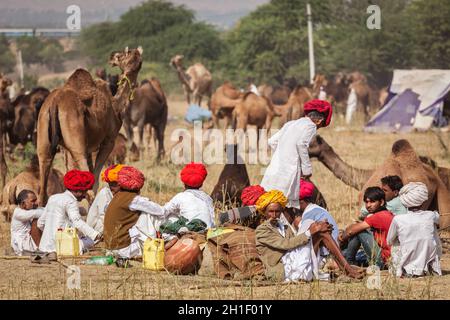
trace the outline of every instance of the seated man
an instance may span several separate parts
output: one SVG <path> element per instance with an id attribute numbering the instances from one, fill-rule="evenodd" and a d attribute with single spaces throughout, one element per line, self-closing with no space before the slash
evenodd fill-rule
<path id="1" fill-rule="evenodd" d="M 185 187 L 185 191 L 179 193 L 172 198 L 168 203 L 164 205 L 165 216 L 169 217 L 170 216 L 178 218 L 184 217 L 188 223 L 196 219 L 201 220 L 206 226 L 206 228 L 210 228 L 215 225 L 215 221 L 213 201 L 210 196 L 200 189 L 207 175 L 206 169 L 204 165 L 199 163 L 190 163 L 185 166 L 180 173 L 180 177 Z M 171 222 L 175 222 L 173 218 L 170 218 Z"/>
<path id="2" fill-rule="evenodd" d="M 256 248 L 266 268 L 266 277 L 278 280 L 290 281 L 299 279 L 310 281 L 314 275 L 318 276 L 318 264 L 315 256 L 318 252 L 319 246 L 323 244 L 335 256 L 340 267 L 351 277 L 358 278 L 362 278 L 363 274 L 358 270 L 347 263 L 341 253 L 336 243 L 332 238 L 330 234 L 332 226 L 325 222 L 313 222 L 306 228 L 309 230 L 296 236 L 292 226 L 286 224 L 279 219 L 284 210 L 287 203 L 287 199 L 280 190 L 272 190 L 259 197 L 256 205 L 258 209 L 268 220 L 264 222 L 256 228 Z"/>
<path id="3" fill-rule="evenodd" d="M 407 215 L 399 215 L 394 217 L 387 236 L 387 243 L 392 246 L 392 262 L 393 268 L 391 271 L 398 277 L 405 276 L 420 276 L 434 272 L 439 275 L 442 275 L 440 264 L 440 257 L 442 253 L 440 240 L 436 230 L 439 223 L 439 216 L 438 212 L 421 210 L 420 207 L 424 202 L 428 200 L 428 190 L 426 184 L 419 182 L 411 182 L 406 185 L 400 190 L 399 197 L 403 205 L 409 209 Z"/>
<path id="4" fill-rule="evenodd" d="M 390 257 L 390 247 L 386 241 L 386 237 L 393 218 L 393 214 L 385 209 L 385 195 L 382 189 L 378 187 L 368 187 L 365 192 L 363 200 L 370 215 L 362 222 L 358 222 L 347 227 L 343 234 L 339 235 L 339 241 L 344 248 L 343 253 L 349 263 L 356 264 L 355 258 L 361 244 L 366 255 L 367 261 L 374 263 L 384 270 Z"/>
<path id="5" fill-rule="evenodd" d="M 403 214 L 407 213 L 407 209 L 402 205 L 398 196 L 401 188 L 403 187 L 403 182 L 399 176 L 386 176 L 381 179 L 381 188 L 385 194 L 386 205 L 386 209 L 395 215 Z M 361 213 L 361 221 L 370 214 L 365 207 L 365 205 L 363 205 L 360 211 Z"/>
<path id="6" fill-rule="evenodd" d="M 117 182 L 117 174 L 124 165 L 112 165 L 106 169 L 102 174 L 102 180 L 108 184 L 98 192 L 92 204 L 89 209 L 87 217 L 87 224 L 100 233 L 103 233 L 104 216 L 106 209 L 113 197 L 120 189 Z"/>
<path id="7" fill-rule="evenodd" d="M 56 233 L 58 229 L 63 229 L 66 227 L 75 227 L 81 235 L 80 242 L 80 252 L 85 251 L 94 245 L 94 242 L 101 239 L 101 234 L 89 226 L 81 217 L 79 207 L 77 202 L 81 201 L 86 197 L 87 191 L 91 189 L 94 184 L 95 179 L 92 173 L 88 171 L 71 170 L 64 175 L 64 184 L 67 189 L 64 193 L 56 194 L 51 196 L 48 201 L 44 212 L 38 221 L 38 226 L 43 232 L 41 241 L 39 245 L 39 250 L 43 252 L 56 252 Z"/>
<path id="8" fill-rule="evenodd" d="M 37 198 L 33 191 L 27 190 L 23 190 L 18 194 L 17 201 L 18 207 L 16 207 L 13 213 L 11 223 L 11 245 L 14 251 L 18 255 L 22 255 L 24 251 L 33 252 L 38 248 L 41 236 L 41 232 L 37 227 L 37 220 L 44 213 L 44 208 L 37 208 Z"/>
<path id="9" fill-rule="evenodd" d="M 159 205 L 151 201 L 147 198 L 139 195 L 139 193 L 144 184 L 145 178 L 143 174 L 135 168 L 130 166 L 123 166 L 118 173 L 117 180 L 120 190 L 114 196 L 105 212 L 104 227 L 104 235 L 105 245 L 107 249 L 111 250 L 113 254 L 123 259 L 127 259 L 142 255 L 142 243 L 149 237 L 156 237 L 157 230 L 164 217 L 164 209 Z"/>

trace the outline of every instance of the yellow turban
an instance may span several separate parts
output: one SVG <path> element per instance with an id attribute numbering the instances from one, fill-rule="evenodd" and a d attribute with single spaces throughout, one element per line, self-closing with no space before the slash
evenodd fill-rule
<path id="1" fill-rule="evenodd" d="M 109 167 L 102 172 L 101 177 L 103 181 L 109 183 L 118 181 L 118 174 L 120 170 L 125 166 L 121 164 L 116 164 L 118 165 L 113 165 Z"/>
<path id="2" fill-rule="evenodd" d="M 272 203 L 276 203 L 280 204 L 283 208 L 285 207 L 287 203 L 287 199 L 281 191 L 277 190 L 272 190 L 265 193 L 259 197 L 255 205 L 256 205 L 257 210 L 262 212 L 266 209 L 268 205 Z"/>

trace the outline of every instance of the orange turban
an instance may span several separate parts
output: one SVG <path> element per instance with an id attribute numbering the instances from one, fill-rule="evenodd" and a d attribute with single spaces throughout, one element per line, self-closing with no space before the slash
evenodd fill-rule
<path id="1" fill-rule="evenodd" d="M 304 113 L 306 116 L 309 112 L 314 111 L 316 111 L 325 115 L 325 126 L 327 126 L 330 124 L 332 116 L 332 106 L 328 101 L 324 100 L 317 99 L 313 99 L 305 103 L 304 108 Z"/>
<path id="2" fill-rule="evenodd" d="M 253 185 L 247 187 L 243 189 L 241 196 L 241 199 L 243 206 L 250 206 L 255 205 L 256 202 L 261 195 L 265 193 L 265 192 L 264 188 L 259 185 Z"/>
<path id="3" fill-rule="evenodd" d="M 101 177 L 103 181 L 107 183 L 116 182 L 118 181 L 118 172 L 125 166 L 122 164 L 118 164 L 116 165 L 112 165 L 105 169 L 102 174 Z"/>
<path id="4" fill-rule="evenodd" d="M 197 188 L 201 187 L 207 175 L 207 171 L 204 165 L 200 163 L 193 163 L 193 162 L 188 164 L 181 170 L 180 175 L 181 181 L 186 185 L 193 188 Z"/>
<path id="5" fill-rule="evenodd" d="M 64 177 L 64 184 L 67 189 L 73 191 L 84 191 L 88 190 L 92 188 L 95 182 L 95 177 L 91 172 L 87 171 L 82 171 L 74 169 L 67 172 Z"/>
<path id="6" fill-rule="evenodd" d="M 142 172 L 135 168 L 131 166 L 123 166 L 119 172 L 118 173 L 118 177 L 117 181 L 120 187 L 125 190 L 134 191 L 138 191 L 142 188 L 144 184 L 145 178 Z"/>

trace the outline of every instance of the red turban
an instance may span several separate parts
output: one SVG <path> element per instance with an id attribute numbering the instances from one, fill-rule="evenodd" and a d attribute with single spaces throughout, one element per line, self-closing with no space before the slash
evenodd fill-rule
<path id="1" fill-rule="evenodd" d="M 330 103 L 328 101 L 324 100 L 316 99 L 315 99 L 308 101 L 304 106 L 304 111 L 305 115 L 312 111 L 316 111 L 325 115 L 325 126 L 327 126 L 330 124 L 332 115 L 332 107 Z"/>
<path id="2" fill-rule="evenodd" d="M 204 165 L 200 163 L 193 163 L 193 162 L 188 164 L 181 170 L 180 175 L 181 181 L 186 185 L 193 188 L 197 188 L 201 187 L 207 175 L 207 171 Z"/>
<path id="3" fill-rule="evenodd" d="M 124 166 L 118 173 L 118 181 L 117 181 L 120 187 L 125 190 L 134 191 L 138 191 L 142 188 L 144 184 L 145 178 L 142 172 L 135 168 L 131 166 Z"/>
<path id="4" fill-rule="evenodd" d="M 91 172 L 87 171 L 74 170 L 70 170 L 65 174 L 64 179 L 64 183 L 65 187 L 69 190 L 76 191 L 85 191 L 90 189 L 94 186 L 95 178 Z"/>
<path id="5" fill-rule="evenodd" d="M 255 205 L 256 202 L 261 195 L 265 193 L 265 192 L 264 188 L 259 185 L 252 185 L 254 186 L 249 186 L 243 189 L 241 196 L 241 198 L 243 206 L 250 206 Z"/>
<path id="6" fill-rule="evenodd" d="M 300 182 L 300 186 L 299 199 L 301 200 L 307 198 L 311 198 L 313 195 L 315 187 L 313 183 L 310 182 L 303 179 L 302 178 Z"/>

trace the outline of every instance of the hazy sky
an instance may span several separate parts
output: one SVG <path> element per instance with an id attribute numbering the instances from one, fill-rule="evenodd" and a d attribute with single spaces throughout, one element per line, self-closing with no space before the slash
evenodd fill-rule
<path id="1" fill-rule="evenodd" d="M 82 24 L 86 25 L 107 20 L 116 20 L 131 7 L 136 6 L 145 0 L 0 0 L 0 28 L 5 27 L 57 27 L 61 28 L 64 27 L 66 16 L 66 8 L 70 5 L 78 5 L 81 9 L 81 14 Z M 241 17 L 256 9 L 260 5 L 269 2 L 269 0 L 229 0 L 225 1 L 215 0 L 172 0 L 176 5 L 183 4 L 195 11 L 197 18 L 224 27 L 229 27 Z"/>

